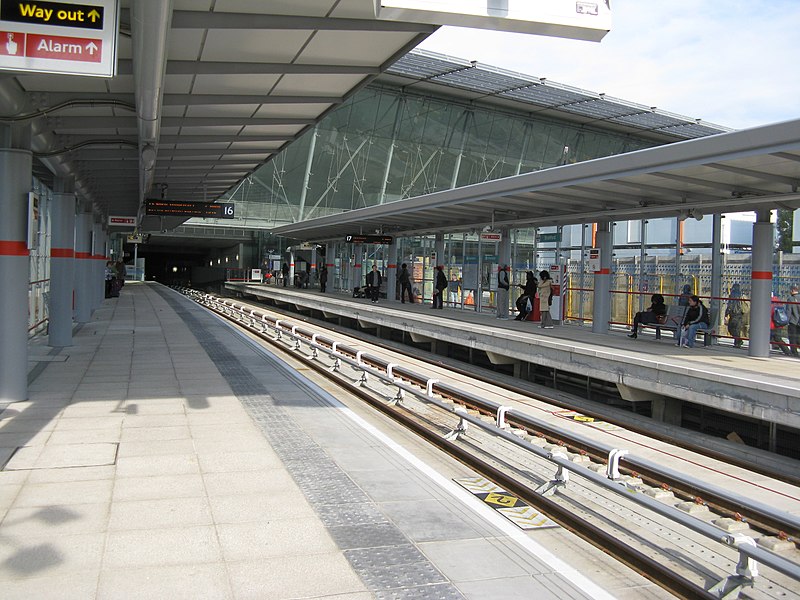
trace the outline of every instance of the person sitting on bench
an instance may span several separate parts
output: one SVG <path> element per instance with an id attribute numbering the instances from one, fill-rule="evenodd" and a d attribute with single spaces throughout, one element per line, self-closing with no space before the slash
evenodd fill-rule
<path id="1" fill-rule="evenodd" d="M 663 295 L 654 293 L 651 297 L 651 306 L 645 311 L 641 311 L 636 313 L 633 321 L 632 330 L 628 337 L 635 339 L 638 337 L 638 329 L 640 324 L 664 324 L 667 313 L 667 309 Z"/>
<path id="2" fill-rule="evenodd" d="M 693 349 L 697 330 L 705 330 L 710 328 L 710 320 L 708 310 L 697 295 L 691 295 L 688 300 L 688 307 L 682 325 L 675 331 L 676 346 Z"/>

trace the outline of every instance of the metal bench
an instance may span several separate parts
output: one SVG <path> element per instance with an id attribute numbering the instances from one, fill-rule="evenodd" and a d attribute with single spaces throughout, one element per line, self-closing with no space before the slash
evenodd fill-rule
<path id="1" fill-rule="evenodd" d="M 685 317 L 688 306 L 670 305 L 667 312 L 665 323 L 643 323 L 639 325 L 642 327 L 650 327 L 655 329 L 655 340 L 661 340 L 661 330 L 664 329 L 674 332 L 680 327 Z M 713 326 L 708 329 L 699 331 L 703 336 L 703 346 L 711 346 L 711 341 L 716 332 Z M 714 313 L 709 308 L 709 322 L 714 324 Z"/>

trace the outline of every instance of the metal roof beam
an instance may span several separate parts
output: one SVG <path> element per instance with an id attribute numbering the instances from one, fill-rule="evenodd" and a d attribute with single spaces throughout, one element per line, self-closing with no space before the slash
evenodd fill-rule
<path id="1" fill-rule="evenodd" d="M 703 179 L 669 173 L 652 173 L 653 176 L 683 183 L 729 192 L 732 194 L 748 194 L 763 195 L 775 193 L 769 190 L 753 188 L 745 186 L 736 185 L 720 182 L 711 181 Z"/>
<path id="2" fill-rule="evenodd" d="M 796 189 L 800 184 L 800 179 L 776 174 L 739 167 L 717 163 L 709 163 L 705 166 L 720 170 L 758 179 L 767 181 L 786 184 L 792 189 Z"/>
<path id="3" fill-rule="evenodd" d="M 174 10 L 172 20 L 172 28 L 177 29 L 231 29 L 254 30 L 292 30 L 325 31 L 356 31 L 433 33 L 439 27 L 432 25 L 371 19 L 337 18 L 293 15 L 188 11 Z"/>
<path id="4" fill-rule="evenodd" d="M 256 134 L 208 134 L 202 135 L 180 134 L 178 135 L 162 135 L 160 139 L 162 144 L 186 144 L 215 143 L 224 142 L 228 143 L 239 142 L 277 142 L 282 143 L 294 140 L 296 136 L 292 135 Z"/>
<path id="5" fill-rule="evenodd" d="M 270 63 L 213 61 L 198 61 L 172 60 L 167 62 L 166 69 L 166 75 L 244 75 L 267 74 L 321 74 L 344 75 L 376 75 L 380 73 L 380 68 L 371 66 L 344 65 Z M 128 59 L 120 59 L 118 63 L 118 75 L 128 75 L 132 73 L 132 61 Z"/>
<path id="6" fill-rule="evenodd" d="M 247 126 L 305 125 L 313 124 L 315 120 L 306 118 L 253 118 L 241 116 L 243 117 L 161 117 L 161 127 L 202 127 Z M 107 129 L 111 128 L 124 129 L 136 129 L 136 116 L 86 116 L 72 116 L 50 117 L 49 122 L 55 131 L 82 129 Z"/>
<path id="7" fill-rule="evenodd" d="M 296 95 L 272 96 L 252 94 L 164 94 L 163 105 L 168 106 L 228 105 L 249 104 L 259 105 L 266 104 L 339 104 L 343 102 L 344 98 L 340 96 L 315 96 L 311 95 L 303 96 Z"/>

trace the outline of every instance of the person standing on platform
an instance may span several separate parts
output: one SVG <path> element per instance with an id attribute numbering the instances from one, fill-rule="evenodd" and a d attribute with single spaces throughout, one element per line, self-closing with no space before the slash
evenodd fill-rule
<path id="1" fill-rule="evenodd" d="M 405 303 L 405 295 L 407 294 L 409 303 L 414 303 L 414 296 L 412 291 L 410 275 L 406 263 L 401 264 L 401 270 L 397 277 L 397 281 L 400 285 L 400 297 L 401 303 Z"/>
<path id="2" fill-rule="evenodd" d="M 651 297 L 651 306 L 645 311 L 641 311 L 636 313 L 633 321 L 632 330 L 628 337 L 635 339 L 638 337 L 638 329 L 640 324 L 651 324 L 664 323 L 667 313 L 667 309 L 663 295 L 654 293 Z"/>
<path id="3" fill-rule="evenodd" d="M 443 295 L 448 286 L 448 282 L 443 270 L 443 266 L 439 264 L 436 268 L 436 276 L 434 284 L 433 299 L 432 309 L 443 309 Z"/>
<path id="4" fill-rule="evenodd" d="M 526 271 L 526 284 L 516 284 L 523 290 L 516 302 L 516 306 L 518 310 L 518 314 L 514 319 L 519 321 L 524 320 L 532 310 L 538 284 L 538 280 L 532 271 Z"/>
<path id="5" fill-rule="evenodd" d="M 319 274 L 320 292 L 325 294 L 327 285 L 328 271 L 327 266 L 323 266 Z"/>
<path id="6" fill-rule="evenodd" d="M 691 284 L 686 284 L 682 286 L 682 290 L 679 296 L 678 303 L 679 306 L 689 306 L 689 299 L 692 294 L 691 288 Z"/>
<path id="7" fill-rule="evenodd" d="M 378 269 L 377 265 L 373 263 L 372 270 L 367 275 L 366 279 L 367 291 L 368 295 L 373 303 L 377 303 L 379 298 L 379 293 L 382 282 L 382 276 Z"/>
<path id="8" fill-rule="evenodd" d="M 729 334 L 734 338 L 734 348 L 742 348 L 743 344 L 743 338 L 747 338 L 747 332 L 749 320 L 749 304 L 741 299 L 741 288 L 739 284 L 734 284 L 730 290 L 725 313 L 725 320 Z"/>
<path id="9" fill-rule="evenodd" d="M 498 289 L 497 296 L 497 319 L 508 319 L 508 306 L 510 283 L 508 273 L 509 267 L 505 264 L 500 267 L 498 274 L 498 281 L 497 285 Z"/>
<path id="10" fill-rule="evenodd" d="M 540 327 L 544 329 L 551 329 L 554 327 L 552 317 L 550 313 L 550 307 L 552 304 L 552 279 L 548 271 L 543 270 L 539 273 L 540 279 L 538 286 L 538 290 L 540 301 L 541 324 Z"/>
<path id="11" fill-rule="evenodd" d="M 285 261 L 282 266 L 281 271 L 283 278 L 283 287 L 287 287 L 288 283 L 289 275 L 289 267 L 288 265 Z"/>
<path id="12" fill-rule="evenodd" d="M 789 321 L 787 307 L 781 302 L 779 298 L 773 295 L 771 299 L 770 316 L 770 338 L 771 346 L 780 349 L 785 356 L 790 356 L 791 352 L 783 336 L 783 332 Z"/>
<path id="13" fill-rule="evenodd" d="M 796 357 L 800 357 L 800 303 L 800 298 L 798 286 L 792 286 L 790 290 L 790 296 L 788 297 L 786 307 L 789 319 L 788 328 L 788 334 L 791 354 Z"/>
<path id="14" fill-rule="evenodd" d="M 697 295 L 691 295 L 688 300 L 688 307 L 682 325 L 675 331 L 676 346 L 688 348 L 693 348 L 695 341 L 697 330 L 707 330 L 710 326 L 710 322 L 708 310 Z"/>

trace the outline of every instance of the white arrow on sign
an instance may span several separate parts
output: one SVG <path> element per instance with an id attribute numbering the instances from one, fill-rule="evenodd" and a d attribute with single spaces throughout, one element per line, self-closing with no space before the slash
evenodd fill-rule
<path id="1" fill-rule="evenodd" d="M 86 47 L 91 56 L 92 55 L 98 50 L 97 46 L 94 42 L 90 42 Z"/>

